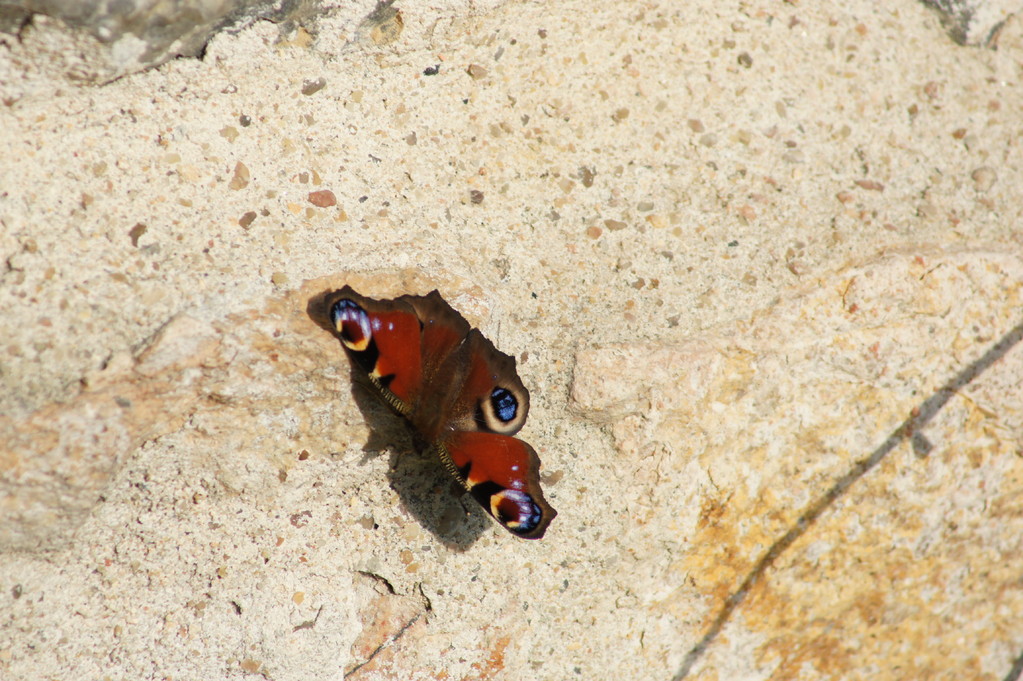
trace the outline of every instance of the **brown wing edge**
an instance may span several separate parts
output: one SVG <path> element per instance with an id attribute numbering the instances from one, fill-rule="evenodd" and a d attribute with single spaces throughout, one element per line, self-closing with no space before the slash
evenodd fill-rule
<path id="1" fill-rule="evenodd" d="M 442 297 L 438 290 L 434 289 L 425 296 L 405 295 L 396 298 L 395 302 L 400 301 L 411 306 L 422 323 L 425 325 L 431 321 L 449 326 L 464 338 L 472 328 L 470 323 Z"/>
<path id="2" fill-rule="evenodd" d="M 539 457 L 531 445 L 522 441 L 530 455 L 530 464 L 527 479 L 527 491 L 535 503 L 540 507 L 542 514 L 542 520 L 535 529 L 528 533 L 521 533 L 513 532 L 516 536 L 526 539 L 538 539 L 542 538 L 551 522 L 558 514 L 557 510 L 552 507 L 546 499 L 541 488 L 539 474 L 541 463 Z"/>

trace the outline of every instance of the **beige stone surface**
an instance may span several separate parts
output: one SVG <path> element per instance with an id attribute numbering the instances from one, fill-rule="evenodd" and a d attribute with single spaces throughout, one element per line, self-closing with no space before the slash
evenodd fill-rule
<path id="1" fill-rule="evenodd" d="M 0 307 L 5 317 L 0 372 L 0 678 L 547 679 L 1005 679 L 1017 677 L 1023 654 L 1023 395 L 1023 247 L 1023 24 L 1014 18 L 1001 30 L 997 51 L 958 47 L 917 3 L 569 3 L 508 4 L 477 16 L 440 15 L 424 4 L 403 4 L 399 21 L 356 36 L 329 21 L 282 42 L 269 24 L 217 38 L 202 61 L 183 60 L 97 88 L 72 88 L 51 73 L 0 82 Z M 316 313 L 317 296 L 345 282 L 376 298 L 437 289 L 518 363 L 532 400 L 524 436 L 543 458 L 546 495 L 560 513 L 541 542 L 517 541 L 461 496 L 438 464 L 415 456 L 405 428 L 351 382 L 346 359 Z M 9 74 L 24 56 L 11 44 L 0 55 Z"/>

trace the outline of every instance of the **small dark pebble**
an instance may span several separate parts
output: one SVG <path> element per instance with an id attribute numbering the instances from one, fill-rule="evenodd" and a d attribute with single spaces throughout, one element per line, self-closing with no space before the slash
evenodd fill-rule
<path id="1" fill-rule="evenodd" d="M 321 90 L 326 84 L 325 78 L 321 77 L 311 81 L 308 80 L 304 81 L 301 91 L 303 95 L 309 96 Z"/>
<path id="2" fill-rule="evenodd" d="M 129 232 L 129 236 L 131 240 L 133 247 L 138 247 L 138 241 L 141 236 L 145 234 L 148 228 L 144 223 L 136 223 Z"/>
<path id="3" fill-rule="evenodd" d="M 595 169 L 585 166 L 581 166 L 579 170 L 579 178 L 584 187 L 588 188 L 592 187 L 596 173 Z"/>

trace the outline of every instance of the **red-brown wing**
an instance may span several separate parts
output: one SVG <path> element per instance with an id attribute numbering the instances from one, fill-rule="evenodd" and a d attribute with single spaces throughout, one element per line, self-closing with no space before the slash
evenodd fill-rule
<path id="1" fill-rule="evenodd" d="M 326 299 L 329 315 L 342 342 L 353 361 L 367 374 L 370 380 L 380 391 L 381 397 L 397 411 L 407 416 L 419 400 L 423 383 L 420 321 L 413 307 L 402 301 L 379 301 L 361 296 L 347 286 Z"/>
<path id="2" fill-rule="evenodd" d="M 549 524 L 557 514 L 544 497 L 540 486 L 539 473 L 541 462 L 531 446 L 517 438 L 485 432 L 464 432 L 457 431 L 449 434 L 434 447 L 446 465 L 487 512 L 511 532 L 522 538 L 535 539 L 543 536 Z"/>
<path id="3" fill-rule="evenodd" d="M 432 443 L 449 427 L 453 406 L 457 402 L 467 368 L 467 345 L 466 340 L 471 328 L 468 322 L 456 311 L 435 290 L 425 296 L 403 296 L 396 300 L 405 302 L 414 309 L 421 323 L 422 331 L 420 351 L 423 389 L 408 418 L 424 439 Z"/>
<path id="4" fill-rule="evenodd" d="M 529 395 L 516 371 L 514 358 L 501 352 L 434 291 L 426 296 L 403 296 L 393 300 L 375 300 L 359 295 L 347 286 L 326 299 L 330 317 L 350 357 L 362 368 L 387 403 L 406 418 L 489 514 L 518 537 L 540 538 L 557 513 L 545 500 L 539 482 L 540 460 L 531 446 L 510 436 L 521 429 L 529 410 Z"/>
<path id="5" fill-rule="evenodd" d="M 425 296 L 401 296 L 394 302 L 403 302 L 413 308 L 421 324 L 422 330 L 421 351 L 424 375 L 428 381 L 432 370 L 441 365 L 459 346 L 467 336 L 471 328 L 468 322 L 442 298 L 438 291 L 434 290 Z"/>
<path id="6" fill-rule="evenodd" d="M 467 337 L 461 362 L 466 367 L 463 380 L 456 399 L 450 408 L 449 429 L 488 432 L 505 435 L 513 435 L 521 429 L 525 422 L 529 409 L 529 394 L 518 375 L 514 358 L 497 350 L 492 343 L 474 328 Z"/>

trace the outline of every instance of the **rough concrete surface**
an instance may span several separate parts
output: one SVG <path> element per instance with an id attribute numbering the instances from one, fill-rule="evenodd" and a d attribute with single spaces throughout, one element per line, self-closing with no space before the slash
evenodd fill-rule
<path id="1" fill-rule="evenodd" d="M 1023 21 L 1011 16 L 991 50 L 957 46 L 918 2 L 555 3 L 509 3 L 474 16 L 412 2 L 374 23 L 320 21 L 283 37 L 268 22 L 215 38 L 201 60 L 184 59 L 98 87 L 71 87 L 59 69 L 33 68 L 28 43 L 6 42 L 0 55 L 0 304 L 5 326 L 0 361 L 0 679 L 1017 679 L 1023 666 L 1023 348 Z M 542 456 L 545 493 L 560 513 L 540 542 L 519 541 L 489 520 L 435 462 L 416 456 L 405 427 L 352 383 L 346 358 L 309 303 L 344 282 L 375 298 L 437 289 L 517 363 L 533 405 L 522 435 Z"/>
<path id="2" fill-rule="evenodd" d="M 330 17 L 330 29 L 354 36 L 362 28 L 376 29 L 381 37 L 391 37 L 404 19 L 392 20 L 400 10 L 393 0 L 0 0 L 0 37 L 21 41 L 28 63 L 22 63 L 19 70 L 43 70 L 54 72 L 77 84 L 98 84 L 161 64 L 175 57 L 201 55 L 209 41 L 219 32 L 244 30 L 260 19 L 277 23 L 286 35 L 300 27 L 317 33 L 321 17 Z M 960 44 L 996 46 L 1006 19 L 1023 10 L 1022 0 L 919 0 L 938 14 L 949 36 Z M 505 0 L 477 0 L 469 4 L 456 0 L 435 0 L 428 11 L 438 15 L 468 16 L 494 10 Z"/>
<path id="3" fill-rule="evenodd" d="M 244 30 L 260 19 L 274 22 L 282 33 L 291 34 L 299 30 L 316 32 L 321 19 L 329 16 L 329 29 L 356 39 L 361 32 L 376 30 L 378 44 L 388 25 L 400 25 L 401 19 L 394 20 L 399 12 L 393 1 L 367 0 L 171 0 L 0 0 L 0 40 L 21 43 L 15 70 L 6 76 L 14 80 L 22 74 L 40 71 L 76 85 L 99 84 L 161 64 L 176 57 L 202 55 L 209 41 L 219 32 Z M 458 0 L 441 0 L 431 5 L 431 11 L 443 14 L 475 14 L 501 4 L 501 0 L 481 0 L 468 7 Z M 975 15 L 969 9 L 935 8 L 956 34 L 968 35 L 966 27 Z M 988 6 L 1017 0 L 975 0 L 989 10 L 982 15 L 994 19 L 1000 12 Z"/>

